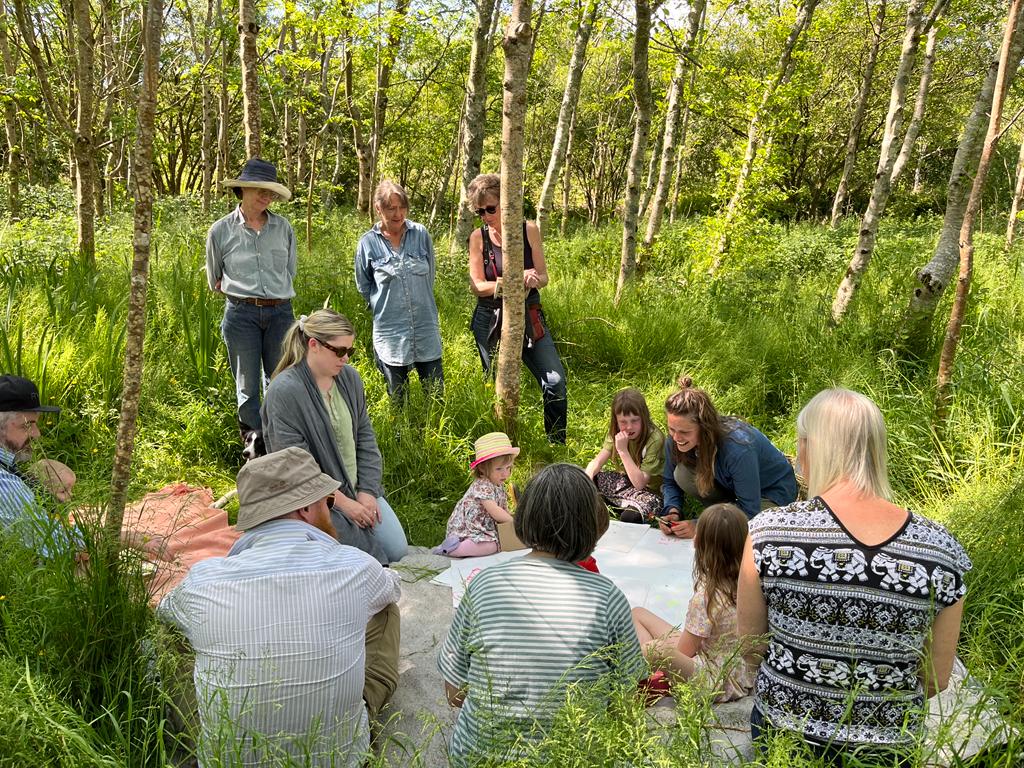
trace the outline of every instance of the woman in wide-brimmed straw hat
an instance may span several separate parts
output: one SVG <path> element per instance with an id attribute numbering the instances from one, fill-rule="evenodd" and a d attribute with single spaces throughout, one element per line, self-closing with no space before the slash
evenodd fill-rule
<path id="1" fill-rule="evenodd" d="M 261 429 L 260 398 L 267 376 L 278 365 L 284 336 L 294 319 L 291 303 L 297 260 L 295 235 L 289 221 L 267 209 L 274 200 L 290 200 L 291 192 L 277 181 L 276 166 L 257 158 L 250 158 L 237 178 L 225 180 L 223 185 L 232 189 L 240 201 L 236 209 L 216 222 L 209 231 L 206 248 L 206 270 L 210 289 L 225 295 L 227 300 L 221 328 L 236 389 L 238 423 L 243 444 L 250 431 Z"/>

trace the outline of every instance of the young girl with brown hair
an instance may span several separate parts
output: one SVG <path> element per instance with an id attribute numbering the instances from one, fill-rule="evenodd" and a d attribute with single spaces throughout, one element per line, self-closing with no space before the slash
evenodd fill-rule
<path id="1" fill-rule="evenodd" d="M 736 597 L 738 576 L 748 527 L 746 515 L 734 504 L 717 504 L 705 509 L 698 520 L 694 542 L 695 554 L 694 572 L 695 592 L 689 603 L 682 631 L 645 608 L 633 608 L 633 619 L 644 654 L 654 667 L 670 671 L 686 680 L 698 677 L 717 692 L 716 701 L 728 701 L 750 695 L 755 677 L 755 669 L 745 661 L 739 650 L 736 632 Z"/>
<path id="2" fill-rule="evenodd" d="M 611 409 L 610 425 L 602 448 L 585 470 L 594 481 L 605 502 L 620 511 L 620 521 L 642 523 L 658 515 L 663 505 L 660 494 L 664 436 L 660 429 L 653 423 L 647 403 L 642 393 L 633 387 L 618 391 L 614 398 Z M 601 470 L 610 460 L 613 467 L 609 470 Z"/>

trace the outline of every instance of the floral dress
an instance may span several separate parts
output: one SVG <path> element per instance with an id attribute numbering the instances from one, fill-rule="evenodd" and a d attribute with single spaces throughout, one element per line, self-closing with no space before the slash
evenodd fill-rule
<path id="1" fill-rule="evenodd" d="M 491 482 L 484 478 L 476 478 L 462 498 L 456 505 L 449 519 L 446 533 L 447 537 L 455 536 L 461 539 L 470 539 L 476 542 L 496 542 L 498 538 L 496 523 L 484 508 L 482 502 L 489 500 L 494 502 L 503 509 L 508 509 L 508 499 L 506 489 Z"/>
<path id="2" fill-rule="evenodd" d="M 708 613 L 706 596 L 703 588 L 698 588 L 689 603 L 684 628 L 692 634 L 703 639 L 701 649 L 694 659 L 698 678 L 711 689 L 717 691 L 716 702 L 725 702 L 751 695 L 757 671 L 743 659 L 736 636 L 736 606 L 727 604 L 718 606 L 717 615 L 713 623 Z"/>

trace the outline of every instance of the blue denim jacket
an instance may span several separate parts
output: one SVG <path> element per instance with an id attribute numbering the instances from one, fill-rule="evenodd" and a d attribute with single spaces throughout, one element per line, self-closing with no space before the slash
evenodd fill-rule
<path id="1" fill-rule="evenodd" d="M 360 239 L 355 255 L 355 277 L 357 288 L 371 309 L 373 320 L 373 345 L 378 356 L 385 364 L 398 366 L 435 360 L 441 358 L 441 342 L 437 309 L 434 296 L 435 262 L 433 243 L 425 227 L 407 219 L 400 247 L 394 252 L 378 223 Z"/>

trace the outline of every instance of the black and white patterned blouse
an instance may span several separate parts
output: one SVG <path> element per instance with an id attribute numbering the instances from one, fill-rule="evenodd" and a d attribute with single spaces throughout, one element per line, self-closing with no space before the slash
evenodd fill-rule
<path id="1" fill-rule="evenodd" d="M 905 525 L 885 542 L 867 547 L 852 536 L 820 497 L 761 512 L 750 523 L 754 557 L 767 607 L 770 643 L 757 675 L 756 703 L 771 725 L 797 732 L 812 743 L 854 743 L 901 746 L 914 741 L 924 697 L 919 676 L 927 635 L 938 611 L 957 602 L 966 592 L 963 577 L 973 566 L 962 546 L 943 526 L 911 512 Z"/>

